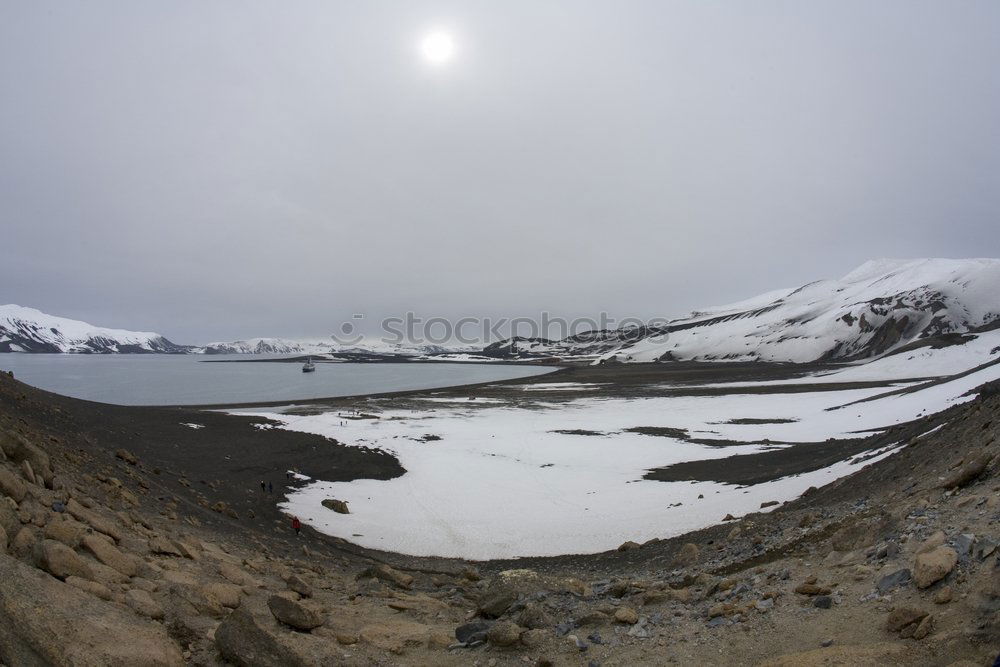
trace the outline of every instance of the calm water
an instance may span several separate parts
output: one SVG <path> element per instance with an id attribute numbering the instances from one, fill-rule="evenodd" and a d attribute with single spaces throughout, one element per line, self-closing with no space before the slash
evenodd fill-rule
<path id="1" fill-rule="evenodd" d="M 201 355 L 114 355 L 0 354 L 0 369 L 13 371 L 17 379 L 48 391 L 93 401 L 130 405 L 181 405 L 295 400 L 440 387 L 533 376 L 553 370 L 547 368 L 481 364 L 401 364 L 317 363 L 315 373 L 302 373 L 300 363 L 216 363 L 222 359 L 248 359 L 246 355 L 214 355 L 209 362 Z M 274 356 L 257 356 L 256 359 L 281 358 Z"/>

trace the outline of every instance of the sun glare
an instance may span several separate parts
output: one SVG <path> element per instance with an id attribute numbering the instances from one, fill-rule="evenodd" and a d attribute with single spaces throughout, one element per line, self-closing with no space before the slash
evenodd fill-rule
<path id="1" fill-rule="evenodd" d="M 431 63 L 436 64 L 442 64 L 447 62 L 452 59 L 455 51 L 455 45 L 453 37 L 449 33 L 442 31 L 434 31 L 425 35 L 420 43 L 420 50 L 426 60 Z"/>

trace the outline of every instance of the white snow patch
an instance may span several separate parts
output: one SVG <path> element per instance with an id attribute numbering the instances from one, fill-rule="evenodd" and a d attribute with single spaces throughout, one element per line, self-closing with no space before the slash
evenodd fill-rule
<path id="1" fill-rule="evenodd" d="M 335 413 L 304 416 L 257 412 L 288 429 L 334 437 L 342 442 L 378 448 L 396 454 L 407 473 L 390 481 L 315 482 L 290 495 L 282 507 L 323 532 L 369 547 L 416 555 L 454 556 L 475 559 L 595 552 L 614 548 L 625 541 L 671 536 L 716 523 L 727 513 L 739 515 L 758 510 L 762 501 L 790 501 L 811 486 L 821 486 L 879 458 L 847 461 L 813 472 L 744 488 L 710 482 L 662 482 L 641 480 L 646 470 L 691 460 L 716 459 L 761 451 L 775 445 L 750 444 L 715 448 L 680 440 L 623 432 L 628 427 L 655 426 L 712 432 L 708 437 L 753 443 L 820 442 L 830 438 L 855 438 L 858 431 L 877 430 L 970 399 L 962 394 L 982 383 L 1000 377 L 1000 365 L 911 394 L 888 396 L 846 407 L 846 403 L 883 394 L 886 388 L 801 393 L 793 396 L 759 394 L 616 399 L 585 398 L 552 405 L 554 409 L 526 410 L 512 407 L 438 408 L 430 411 L 388 410 L 378 420 L 352 420 L 343 425 Z M 330 495 L 351 502 L 351 515 L 334 515 L 319 504 Z M 719 422 L 738 418 L 795 419 L 791 424 L 728 424 Z M 610 433 L 608 437 L 554 433 L 558 430 L 582 429 Z M 413 441 L 431 431 L 443 439 L 429 443 Z"/>
<path id="2" fill-rule="evenodd" d="M 605 383 L 586 383 L 564 382 L 554 382 L 552 383 L 541 383 L 527 384 L 521 387 L 525 391 L 580 390 L 593 390 L 597 389 Z"/>

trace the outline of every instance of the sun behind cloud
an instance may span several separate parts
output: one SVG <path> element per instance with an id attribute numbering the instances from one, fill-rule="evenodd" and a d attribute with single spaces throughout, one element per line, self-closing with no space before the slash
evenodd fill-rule
<path id="1" fill-rule="evenodd" d="M 430 63 L 438 65 L 444 64 L 453 59 L 456 50 L 454 37 L 449 32 L 442 30 L 434 30 L 425 34 L 420 42 L 420 51 L 425 60 Z"/>

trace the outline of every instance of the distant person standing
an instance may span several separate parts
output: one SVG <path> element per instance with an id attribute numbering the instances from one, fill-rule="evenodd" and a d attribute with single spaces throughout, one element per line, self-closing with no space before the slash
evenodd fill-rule
<path id="1" fill-rule="evenodd" d="M 273 483 L 269 481 L 267 487 L 268 485 L 268 492 L 269 494 L 273 493 Z"/>
<path id="2" fill-rule="evenodd" d="M 292 517 L 292 527 L 298 537 L 300 533 L 301 529 L 301 523 L 298 517 Z"/>
<path id="3" fill-rule="evenodd" d="M 261 489 L 262 492 L 266 492 L 266 486 L 265 481 L 262 480 L 260 483 Z"/>

